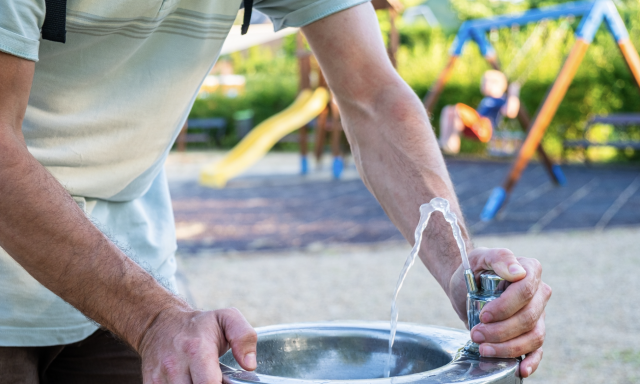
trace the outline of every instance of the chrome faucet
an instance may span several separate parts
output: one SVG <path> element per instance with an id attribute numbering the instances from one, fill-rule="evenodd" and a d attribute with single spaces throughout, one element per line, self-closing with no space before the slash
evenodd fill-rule
<path id="1" fill-rule="evenodd" d="M 470 330 L 476 325 L 480 323 L 480 314 L 484 306 L 491 301 L 497 299 L 510 283 L 499 276 L 492 271 L 485 271 L 480 276 L 480 283 L 481 289 L 474 292 L 469 292 L 467 296 L 467 305 L 468 325 Z M 479 353 L 479 345 L 470 341 L 464 349 L 469 352 Z"/>

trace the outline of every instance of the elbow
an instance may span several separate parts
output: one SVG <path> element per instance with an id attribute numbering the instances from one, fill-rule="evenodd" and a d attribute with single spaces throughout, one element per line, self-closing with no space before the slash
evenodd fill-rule
<path id="1" fill-rule="evenodd" d="M 349 115 L 353 115 L 348 111 L 355 112 L 361 116 L 367 116 L 368 119 L 375 121 L 384 121 L 389 120 L 398 123 L 415 116 L 416 111 L 423 112 L 419 100 L 411 88 L 399 77 L 390 76 L 382 80 L 369 82 L 368 84 L 352 88 L 347 92 L 340 94 L 336 92 L 337 101 L 341 109 Z"/>
<path id="2" fill-rule="evenodd" d="M 372 106 L 381 102 L 389 100 L 389 95 L 394 93 L 406 86 L 406 84 L 393 68 L 389 69 L 373 65 L 371 67 L 356 71 L 338 79 L 334 79 L 327 76 L 331 90 L 341 103 L 355 103 Z"/>
<path id="3" fill-rule="evenodd" d="M 11 167 L 21 156 L 27 149 L 21 131 L 17 134 L 15 130 L 10 127 L 4 126 L 0 123 L 0 171 Z"/>

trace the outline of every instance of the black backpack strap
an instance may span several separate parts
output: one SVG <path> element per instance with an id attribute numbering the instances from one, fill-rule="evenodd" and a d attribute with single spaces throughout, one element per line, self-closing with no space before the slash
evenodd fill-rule
<path id="1" fill-rule="evenodd" d="M 66 39 L 66 8 L 67 0 L 45 0 L 46 12 L 44 21 L 41 32 L 42 36 L 42 39 L 57 42 L 65 43 Z"/>
<path id="2" fill-rule="evenodd" d="M 45 19 L 41 31 L 43 39 L 58 42 L 65 43 L 66 39 L 66 0 L 45 0 L 46 10 Z M 253 0 L 243 0 L 245 10 L 241 32 L 243 35 L 247 33 L 250 23 L 253 5 Z"/>
<path id="3" fill-rule="evenodd" d="M 244 7 L 244 14 L 243 23 L 241 29 L 241 34 L 243 35 L 247 33 L 250 23 L 253 5 L 253 0 L 245 0 L 243 1 Z"/>

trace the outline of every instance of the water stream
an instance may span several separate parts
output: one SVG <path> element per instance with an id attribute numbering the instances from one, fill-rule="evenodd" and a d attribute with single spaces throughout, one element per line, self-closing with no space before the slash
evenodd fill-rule
<path id="1" fill-rule="evenodd" d="M 396 302 L 399 293 L 405 280 L 409 270 L 413 265 L 420 249 L 423 233 L 427 226 L 432 213 L 438 211 L 442 213 L 446 221 L 451 225 L 454 237 L 461 254 L 463 267 L 466 270 L 470 269 L 470 265 L 468 259 L 465 246 L 455 213 L 450 211 L 449 202 L 444 198 L 436 197 L 426 204 L 420 205 L 420 219 L 414 235 L 415 243 L 405 263 L 398 280 L 393 298 L 391 308 L 391 315 L 389 345 L 387 362 L 384 373 L 384 377 L 389 377 L 391 368 L 392 350 L 396 334 L 398 317 L 398 310 Z"/>

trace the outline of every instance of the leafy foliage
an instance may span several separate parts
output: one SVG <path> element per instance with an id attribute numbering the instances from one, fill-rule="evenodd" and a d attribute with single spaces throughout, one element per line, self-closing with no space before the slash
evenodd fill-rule
<path id="1" fill-rule="evenodd" d="M 598 32 L 579 69 L 544 138 L 544 146 L 552 156 L 561 157 L 563 140 L 582 138 L 586 121 L 591 115 L 621 112 L 640 112 L 639 90 L 616 44 L 604 25 Z M 255 124 L 280 111 L 292 102 L 297 92 L 298 71 L 295 53 L 295 35 L 286 38 L 281 50 L 275 54 L 263 47 L 254 47 L 245 54 L 236 53 L 225 58 L 232 61 L 237 73 L 247 76 L 247 88 L 244 94 L 232 99 L 216 94 L 196 101 L 191 116 L 224 116 L 230 120 L 234 111 L 249 108 L 255 111 Z M 448 50 L 455 36 L 429 27 L 425 22 L 406 25 L 398 21 L 401 44 L 398 54 L 399 72 L 420 98 L 424 97 L 448 59 Z M 566 38 L 548 42 L 550 46 L 546 47 L 544 38 L 528 54 L 516 74 L 522 73 L 539 52 L 545 49 L 545 57 L 531 72 L 521 91 L 522 103 L 533 116 L 546 95 L 574 42 L 570 31 Z M 469 44 L 460 58 L 431 118 L 434 129 L 438 129 L 439 111 L 446 105 L 461 102 L 474 106 L 482 99 L 478 85 L 483 72 L 489 68 L 474 44 Z M 560 3 L 547 0 L 500 1 L 492 0 L 450 0 L 462 19 L 483 17 Z M 536 26 L 530 25 L 500 30 L 489 36 L 506 68 Z M 631 41 L 640 49 L 640 3 L 636 0 L 621 0 L 616 3 L 630 34 Z M 618 151 L 613 160 L 640 160 L 640 155 L 633 151 Z M 462 151 L 482 153 L 485 147 L 465 140 Z M 390 26 L 386 12 L 379 12 L 379 20 L 385 37 Z M 560 21 L 549 21 L 548 35 L 559 28 Z M 233 134 L 226 141 L 227 145 L 234 144 Z M 569 157 L 579 158 L 581 154 L 568 152 Z M 632 130 L 629 137 L 637 137 L 640 133 Z M 572 23 L 572 31 L 577 27 L 579 19 Z M 609 138 L 614 138 L 616 132 L 611 132 Z"/>
<path id="2" fill-rule="evenodd" d="M 288 36 L 282 51 L 274 55 L 270 50 L 259 46 L 251 48 L 244 53 L 234 53 L 222 59 L 232 61 L 236 73 L 246 76 L 246 88 L 244 92 L 236 97 L 227 97 L 220 91 L 201 98 L 196 99 L 190 114 L 191 118 L 216 117 L 226 118 L 230 126 L 222 146 L 231 147 L 238 142 L 233 117 L 234 113 L 241 110 L 251 109 L 254 113 L 253 121 L 255 125 L 284 109 L 294 101 L 298 88 L 298 69 L 295 54 L 290 51 L 292 45 L 295 53 L 295 43 L 294 36 Z"/>

